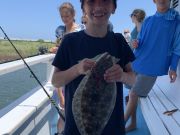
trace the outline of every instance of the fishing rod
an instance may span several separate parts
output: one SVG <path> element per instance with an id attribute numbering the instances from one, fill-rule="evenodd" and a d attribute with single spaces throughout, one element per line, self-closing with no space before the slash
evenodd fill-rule
<path id="1" fill-rule="evenodd" d="M 4 31 L 0 25 L 0 28 L 3 33 L 7 39 L 13 47 L 24 63 L 30 72 L 38 83 L 42 88 L 44 92 L 45 92 L 49 99 L 52 105 L 54 105 L 54 106 L 56 109 L 58 113 L 62 119 L 64 121 L 65 121 L 65 117 L 64 116 L 60 110 L 59 106 L 58 106 L 54 100 L 53 100 L 44 87 L 37 77 L 31 69 L 30 67 L 19 52 L 15 46 Z"/>

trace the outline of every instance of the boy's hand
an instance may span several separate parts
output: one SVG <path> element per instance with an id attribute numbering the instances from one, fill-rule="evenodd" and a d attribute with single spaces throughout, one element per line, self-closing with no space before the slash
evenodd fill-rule
<path id="1" fill-rule="evenodd" d="M 137 48 L 138 46 L 139 41 L 137 39 L 133 39 L 132 42 L 132 46 L 133 48 Z"/>
<path id="2" fill-rule="evenodd" d="M 108 82 L 113 82 L 122 81 L 123 79 L 123 69 L 119 66 L 121 65 L 116 64 L 111 67 L 112 68 L 107 69 L 104 75 L 104 79 Z"/>
<path id="3" fill-rule="evenodd" d="M 86 59 L 84 59 L 77 64 L 77 69 L 79 74 L 81 75 L 82 74 L 86 74 L 88 70 L 91 70 L 95 65 L 95 61 L 90 59 L 84 58 Z"/>
<path id="4" fill-rule="evenodd" d="M 176 71 L 170 70 L 169 69 L 169 73 L 170 81 L 171 83 L 175 82 L 176 78 L 177 78 L 177 74 Z"/>

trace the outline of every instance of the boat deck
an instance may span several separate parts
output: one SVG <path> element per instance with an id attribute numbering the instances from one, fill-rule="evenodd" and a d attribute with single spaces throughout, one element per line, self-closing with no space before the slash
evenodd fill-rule
<path id="1" fill-rule="evenodd" d="M 137 112 L 137 129 L 127 133 L 126 135 L 151 135 L 147 125 L 141 111 L 140 105 L 138 105 Z M 128 91 L 125 87 L 124 89 L 124 98 L 127 94 L 128 96 Z M 127 125 L 129 122 L 128 120 Z M 124 107 L 126 107 L 125 104 Z"/>
<path id="2" fill-rule="evenodd" d="M 180 82 L 180 77 L 178 77 L 175 83 L 170 84 L 169 82 L 170 80 L 168 76 L 163 76 L 158 78 L 156 83 L 153 88 L 149 94 L 147 98 L 140 98 L 141 108 L 144 116 L 146 120 L 146 122 L 151 132 L 151 134 L 156 135 L 179 135 L 180 133 Z M 180 68 L 179 66 L 179 70 L 180 72 Z"/>

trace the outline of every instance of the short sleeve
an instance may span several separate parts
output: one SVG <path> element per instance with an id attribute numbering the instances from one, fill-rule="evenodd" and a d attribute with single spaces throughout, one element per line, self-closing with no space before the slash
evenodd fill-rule
<path id="1" fill-rule="evenodd" d="M 134 53 L 132 51 L 130 47 L 127 43 L 125 39 L 122 34 L 118 33 L 115 33 L 115 37 L 118 42 L 118 43 L 121 48 L 120 47 L 121 52 L 122 64 L 121 66 L 125 67 L 127 63 L 128 64 L 130 62 L 134 61 L 135 59 Z"/>
<path id="2" fill-rule="evenodd" d="M 69 41 L 70 41 L 68 36 L 64 36 L 60 45 L 60 47 L 59 47 L 54 59 L 52 65 L 60 69 L 61 70 L 66 70 L 68 67 L 69 66 L 68 61 L 68 45 L 70 44 Z"/>

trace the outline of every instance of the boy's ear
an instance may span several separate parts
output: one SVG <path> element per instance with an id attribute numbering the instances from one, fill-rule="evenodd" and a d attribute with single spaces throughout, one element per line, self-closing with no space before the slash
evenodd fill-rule
<path id="1" fill-rule="evenodd" d="M 111 13 L 114 14 L 116 9 L 115 6 L 114 6 Z"/>
<path id="2" fill-rule="evenodd" d="M 84 15 L 88 14 L 84 11 L 86 10 L 83 10 L 83 15 Z"/>
<path id="3" fill-rule="evenodd" d="M 112 13 L 113 15 L 115 12 L 115 10 L 113 10 Z"/>

